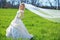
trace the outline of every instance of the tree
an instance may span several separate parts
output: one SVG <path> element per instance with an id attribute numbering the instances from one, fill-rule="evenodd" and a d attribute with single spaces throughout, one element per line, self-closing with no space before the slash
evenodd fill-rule
<path id="1" fill-rule="evenodd" d="M 60 7 L 60 1 L 58 0 L 58 10 Z"/>
<path id="2" fill-rule="evenodd" d="M 22 2 L 20 3 L 24 2 L 24 0 L 19 0 Z"/>
<path id="3" fill-rule="evenodd" d="M 52 2 L 51 4 L 50 0 L 47 1 L 50 3 L 51 7 L 53 7 Z"/>
<path id="4" fill-rule="evenodd" d="M 3 9 L 6 4 L 6 0 L 1 0 L 1 9 L 2 7 Z"/>

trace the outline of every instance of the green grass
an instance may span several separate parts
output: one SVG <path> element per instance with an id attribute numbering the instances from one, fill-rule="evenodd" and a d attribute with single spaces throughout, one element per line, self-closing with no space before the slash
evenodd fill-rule
<path id="1" fill-rule="evenodd" d="M 34 35 L 33 40 L 60 40 L 60 24 L 59 23 L 55 23 L 41 17 L 37 15 L 26 9 L 25 11 L 24 18 L 23 20 L 22 20 L 29 32 L 30 33 Z M 0 40 L 12 40 L 5 37 L 7 36 L 5 36 L 7 27 L 11 24 L 10 23 L 14 18 L 16 14 L 17 10 L 18 9 L 0 9 Z"/>

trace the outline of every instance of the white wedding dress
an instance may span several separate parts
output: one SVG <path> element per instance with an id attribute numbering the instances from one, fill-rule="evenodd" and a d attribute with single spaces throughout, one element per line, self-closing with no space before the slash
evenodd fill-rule
<path id="1" fill-rule="evenodd" d="M 23 10 L 19 10 L 16 15 L 14 19 L 12 21 L 10 25 L 7 29 L 6 31 L 6 35 L 7 37 L 18 38 L 27 38 L 31 39 L 33 36 L 28 33 L 27 29 L 26 29 L 24 24 L 23 23 L 20 18 L 22 12 L 23 13 L 25 12 Z"/>

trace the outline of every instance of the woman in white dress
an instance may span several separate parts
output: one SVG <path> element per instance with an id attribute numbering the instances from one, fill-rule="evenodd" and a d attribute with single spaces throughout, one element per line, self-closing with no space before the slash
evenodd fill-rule
<path id="1" fill-rule="evenodd" d="M 26 28 L 25 27 L 25 26 L 21 20 L 23 18 L 25 6 L 23 3 L 19 6 L 19 11 L 18 9 L 17 13 L 15 17 L 12 21 L 10 25 L 7 29 L 6 31 L 6 35 L 7 37 L 18 38 L 23 38 L 21 39 L 26 38 L 30 40 L 33 36 L 29 34 Z"/>

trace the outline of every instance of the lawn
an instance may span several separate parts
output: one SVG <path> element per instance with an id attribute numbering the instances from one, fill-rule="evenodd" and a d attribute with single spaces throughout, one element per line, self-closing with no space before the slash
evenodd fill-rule
<path id="1" fill-rule="evenodd" d="M 33 40 L 60 40 L 60 24 L 59 23 L 55 23 L 41 17 L 37 15 L 26 9 L 25 10 L 24 19 L 22 20 L 29 32 L 30 33 L 34 35 Z M 11 40 L 11 39 L 6 38 L 5 33 L 6 35 L 6 29 L 9 25 L 10 23 L 14 18 L 16 14 L 17 10 L 18 9 L 0 9 L 0 40 Z"/>

